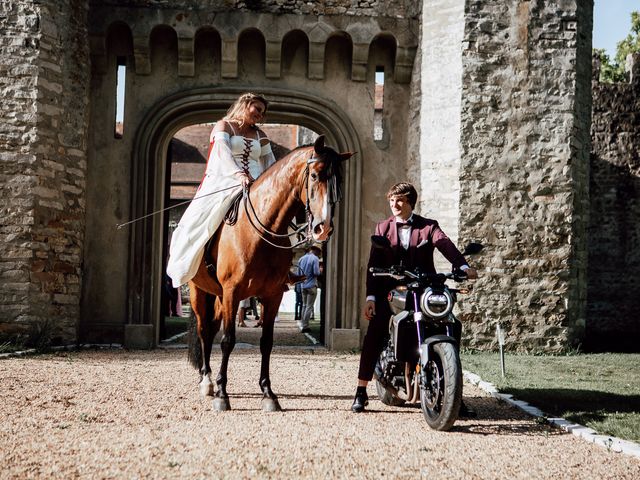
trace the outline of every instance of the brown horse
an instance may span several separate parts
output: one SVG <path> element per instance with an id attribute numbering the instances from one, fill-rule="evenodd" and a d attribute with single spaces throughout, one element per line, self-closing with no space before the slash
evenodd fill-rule
<path id="1" fill-rule="evenodd" d="M 280 411 L 280 405 L 270 386 L 269 365 L 273 342 L 274 321 L 283 295 L 293 255 L 290 241 L 285 235 L 294 216 L 302 209 L 306 209 L 308 241 L 326 242 L 332 232 L 333 204 L 338 200 L 341 177 L 341 162 L 349 158 L 353 153 L 338 153 L 324 145 L 324 137 L 320 136 L 313 146 L 297 148 L 265 171 L 251 186 L 247 202 L 240 204 L 236 225 L 222 224 L 210 243 L 210 257 L 214 259 L 217 279 L 210 275 L 203 262 L 194 278 L 189 282 L 191 303 L 195 317 L 199 342 L 192 341 L 190 345 L 190 360 L 201 372 L 200 391 L 201 395 L 214 395 L 211 378 L 210 357 L 214 338 L 222 323 L 224 333 L 221 342 L 222 359 L 216 382 L 218 388 L 214 397 L 214 410 L 228 410 L 230 405 L 226 389 L 228 360 L 235 345 L 235 318 L 240 300 L 253 296 L 259 297 L 263 307 L 262 335 L 260 341 L 262 360 L 259 383 L 263 393 L 262 408 L 266 411 Z"/>

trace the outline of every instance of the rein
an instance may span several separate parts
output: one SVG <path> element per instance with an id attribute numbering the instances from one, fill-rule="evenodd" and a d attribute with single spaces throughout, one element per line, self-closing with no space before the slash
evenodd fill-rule
<path id="1" fill-rule="evenodd" d="M 195 196 L 194 198 L 179 203 L 172 206 L 161 209 L 126 222 L 115 225 L 116 229 L 120 229 L 125 226 L 155 215 L 178 207 L 189 203 L 193 201 L 228 190 L 238 187 L 241 184 L 238 184 L 225 188 L 199 196 Z"/>
<path id="2" fill-rule="evenodd" d="M 312 243 L 312 220 L 313 216 L 310 207 L 310 192 L 308 179 L 309 175 L 309 165 L 322 160 L 313 156 L 307 160 L 304 174 L 307 193 L 305 205 L 305 213 L 307 218 L 307 222 L 298 227 L 294 232 L 286 234 L 280 234 L 271 230 L 260 220 L 250 199 L 249 192 L 249 188 L 244 189 L 243 196 L 245 211 L 249 222 L 261 239 L 272 246 L 283 249 L 293 249 L 305 243 Z M 285 246 L 274 243 L 265 237 L 264 233 L 276 238 L 288 238 L 299 234 L 306 228 L 306 233 L 304 238 L 293 245 Z M 333 175 L 327 180 L 331 204 L 335 203 L 333 200 L 338 198 L 335 175 Z M 254 222 L 258 223 L 264 232 L 260 231 Z M 254 218 L 250 215 L 249 208 L 250 207 Z"/>

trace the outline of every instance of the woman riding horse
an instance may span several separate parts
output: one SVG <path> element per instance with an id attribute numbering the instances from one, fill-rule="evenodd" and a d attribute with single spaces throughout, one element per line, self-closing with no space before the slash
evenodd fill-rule
<path id="1" fill-rule="evenodd" d="M 324 145 L 324 137 L 320 136 L 313 147 L 298 148 L 276 163 L 243 192 L 244 209 L 240 209 L 234 226 L 221 223 L 234 197 L 225 193 L 208 207 L 215 210 L 207 215 L 200 206 L 192 208 L 196 211 L 188 216 L 189 208 L 180 223 L 184 228 L 170 254 L 177 257 L 170 272 L 175 283 L 189 279 L 192 310 L 195 316 L 199 342 L 190 345 L 190 358 L 201 374 L 200 391 L 202 395 L 214 395 L 211 378 L 210 357 L 214 338 L 222 323 L 224 332 L 221 342 L 222 357 L 214 401 L 215 410 L 228 410 L 230 406 L 226 390 L 228 359 L 235 345 L 235 318 L 240 300 L 252 296 L 259 296 L 263 305 L 263 327 L 260 345 L 262 360 L 259 384 L 263 392 L 263 409 L 269 411 L 280 410 L 280 406 L 270 386 L 269 363 L 273 342 L 274 320 L 280 304 L 293 255 L 287 233 L 289 224 L 298 211 L 304 207 L 308 221 L 307 241 L 327 241 L 332 231 L 331 219 L 334 205 L 339 196 L 341 161 L 351 157 L 351 153 L 339 154 Z M 233 151 L 235 134 L 228 139 L 226 127 L 231 121 L 217 123 L 213 133 L 214 140 L 203 185 L 198 192 L 199 198 L 208 191 L 224 188 L 235 180 L 231 175 L 237 175 L 247 187 L 260 172 L 259 166 L 252 171 L 242 162 L 244 176 L 237 169 L 240 165 L 228 163 L 229 155 L 220 161 L 227 149 Z M 228 127 L 241 133 L 250 134 L 246 127 L 260 120 L 268 103 L 261 97 L 253 96 L 244 109 L 243 122 Z M 268 166 L 273 158 L 269 148 L 260 151 L 261 165 Z M 254 156 L 258 151 L 252 138 L 242 137 L 241 141 Z M 214 268 L 208 268 L 203 258 L 203 247 L 205 243 Z M 219 141 L 227 144 L 221 155 L 216 148 Z M 198 221 L 210 222 L 209 226 L 194 225 Z M 197 246 L 180 246 L 191 242 L 198 242 Z M 209 230 L 214 237 L 208 244 Z M 202 190 L 210 174 L 209 185 Z M 187 250 L 198 258 L 188 257 Z M 226 172 L 218 170 L 224 163 Z M 224 177 L 216 180 L 217 174 Z"/>
<path id="2" fill-rule="evenodd" d="M 262 121 L 268 108 L 268 102 L 264 97 L 250 93 L 245 93 L 231 106 L 223 120 L 217 122 L 211 132 L 209 153 L 204 177 L 196 194 L 197 200 L 192 202 L 186 210 L 172 236 L 167 271 L 173 282 L 174 287 L 178 287 L 193 278 L 203 258 L 205 244 L 211 238 L 222 222 L 234 198 L 241 190 L 241 185 L 247 187 L 267 168 L 275 162 L 270 143 L 263 131 L 257 127 L 257 123 Z"/>

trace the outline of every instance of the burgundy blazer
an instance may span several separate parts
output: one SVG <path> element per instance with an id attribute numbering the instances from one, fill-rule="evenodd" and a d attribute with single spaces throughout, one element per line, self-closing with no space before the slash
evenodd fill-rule
<path id="1" fill-rule="evenodd" d="M 423 272 L 430 273 L 435 273 L 433 257 L 434 248 L 437 248 L 452 265 L 455 269 L 467 264 L 466 260 L 454 244 L 440 228 L 437 221 L 422 217 L 414 213 L 412 219 L 411 232 L 408 253 L 404 265 L 410 268 L 420 267 Z M 367 271 L 367 295 L 385 295 L 392 286 L 388 280 L 383 277 L 374 277 L 369 271 L 369 267 L 387 268 L 393 265 L 399 264 L 402 250 L 396 225 L 396 220 L 393 216 L 377 224 L 375 230 L 375 235 L 382 235 L 387 237 L 392 245 L 390 249 L 371 248 Z"/>

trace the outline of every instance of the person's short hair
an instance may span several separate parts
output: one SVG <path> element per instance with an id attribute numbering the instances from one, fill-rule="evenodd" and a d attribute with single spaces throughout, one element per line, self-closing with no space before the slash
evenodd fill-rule
<path id="1" fill-rule="evenodd" d="M 407 182 L 401 182 L 392 186 L 387 193 L 386 197 L 389 199 L 393 196 L 405 196 L 413 210 L 417 202 L 417 192 L 414 186 Z"/>
<path id="2" fill-rule="evenodd" d="M 322 251 L 318 246 L 312 245 L 314 246 L 310 246 L 307 250 L 309 252 L 313 252 L 317 254 L 319 257 L 322 253 Z"/>

